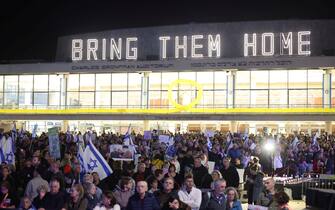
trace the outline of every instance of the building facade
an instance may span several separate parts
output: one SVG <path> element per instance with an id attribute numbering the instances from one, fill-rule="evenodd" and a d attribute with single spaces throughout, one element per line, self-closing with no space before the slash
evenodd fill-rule
<path id="1" fill-rule="evenodd" d="M 265 128 L 274 132 L 290 132 L 298 130 L 310 131 L 314 128 L 333 132 L 332 122 L 335 116 L 335 36 L 335 20 L 292 21 L 274 21 L 196 24 L 116 30 L 69 36 L 59 38 L 55 63 L 41 63 L 0 65 L 0 119 L 5 120 L 18 120 L 30 128 L 38 122 L 41 129 L 56 125 L 65 128 L 70 125 L 72 129 L 81 129 L 94 128 L 121 131 L 131 122 L 140 130 L 154 128 L 178 130 L 202 130 L 206 129 L 258 131 Z"/>

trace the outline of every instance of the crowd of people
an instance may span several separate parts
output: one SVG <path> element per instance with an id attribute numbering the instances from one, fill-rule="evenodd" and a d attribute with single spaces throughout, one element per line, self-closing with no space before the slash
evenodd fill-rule
<path id="1" fill-rule="evenodd" d="M 114 160 L 110 155 L 109 146 L 115 144 L 124 144 L 124 134 L 104 133 L 99 135 L 94 132 L 59 133 L 61 158 L 53 158 L 49 152 L 48 137 L 46 133 L 32 137 L 31 133 L 25 132 L 15 138 L 15 163 L 11 164 L 5 161 L 1 162 L 0 187 L 0 209 L 51 210 L 97 210 L 101 209 L 124 210 L 168 210 L 172 209 L 197 210 L 214 210 L 218 209 L 237 210 L 242 209 L 240 198 L 241 182 L 237 169 L 245 169 L 244 177 L 248 193 L 248 203 L 269 207 L 269 209 L 288 209 L 288 197 L 286 193 L 275 187 L 275 181 L 272 176 L 290 175 L 297 176 L 312 172 L 334 174 L 334 136 L 326 133 L 320 135 L 296 134 L 274 136 L 270 134 L 260 135 L 216 132 L 211 136 L 201 132 L 179 133 L 172 134 L 168 132 L 163 134 L 173 137 L 173 143 L 169 145 L 159 141 L 159 131 L 153 131 L 150 140 L 145 139 L 143 135 L 132 133 L 132 142 L 135 146 L 138 159 L 129 161 Z M 98 172 L 82 173 L 82 167 L 78 158 L 78 149 L 80 142 L 88 144 L 89 138 L 113 170 L 112 174 L 101 181 Z M 275 145 L 275 151 L 270 154 L 261 146 L 272 141 Z M 1 134 L 1 141 L 12 136 L 9 132 Z M 214 162 L 214 170 L 209 172 L 209 162 Z"/>

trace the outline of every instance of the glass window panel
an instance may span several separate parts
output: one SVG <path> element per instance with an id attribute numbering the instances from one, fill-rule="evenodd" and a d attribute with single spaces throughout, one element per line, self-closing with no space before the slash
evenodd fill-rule
<path id="1" fill-rule="evenodd" d="M 184 91 L 179 91 L 178 95 L 178 99 L 176 100 L 177 102 L 178 103 L 182 105 L 187 105 L 191 103 L 191 102 L 195 100 L 195 92 L 197 91 L 192 91 L 186 90 Z"/>
<path id="2" fill-rule="evenodd" d="M 67 92 L 67 106 L 71 107 L 72 106 L 78 106 L 79 104 L 79 92 Z"/>
<path id="3" fill-rule="evenodd" d="M 184 79 L 191 80 L 195 81 L 196 80 L 196 76 L 195 72 L 179 72 L 179 79 Z"/>
<path id="4" fill-rule="evenodd" d="M 271 70 L 269 71 L 270 85 L 269 83 L 270 89 L 287 89 L 287 81 L 288 83 L 287 76 L 287 70 Z"/>
<path id="5" fill-rule="evenodd" d="M 235 93 L 235 106 L 238 107 L 249 107 L 250 103 L 250 91 L 248 90 L 236 90 Z"/>
<path id="6" fill-rule="evenodd" d="M 319 107 L 323 104 L 322 97 L 323 93 L 322 95 L 322 89 L 314 90 L 309 89 L 308 92 L 308 105 L 312 107 Z"/>
<path id="7" fill-rule="evenodd" d="M 4 105 L 3 104 L 3 94 L 4 93 L 0 92 L 0 106 Z"/>
<path id="8" fill-rule="evenodd" d="M 116 74 L 112 74 L 112 88 L 113 92 L 115 90 L 127 90 L 127 73 L 114 73 Z"/>
<path id="9" fill-rule="evenodd" d="M 111 89 L 111 74 L 96 74 L 96 90 L 99 91 L 110 91 Z"/>
<path id="10" fill-rule="evenodd" d="M 162 73 L 162 90 L 168 90 L 169 85 L 174 81 L 178 79 L 178 73 L 176 72 L 170 72 L 168 73 Z"/>
<path id="11" fill-rule="evenodd" d="M 34 106 L 47 106 L 48 104 L 48 93 L 34 93 Z"/>
<path id="12" fill-rule="evenodd" d="M 128 76 L 128 90 L 141 90 L 142 78 L 143 74 L 135 73 L 129 73 Z"/>
<path id="13" fill-rule="evenodd" d="M 20 105 L 31 106 L 32 104 L 32 96 L 33 96 L 32 92 L 20 92 L 19 95 L 19 105 L 22 106 Z"/>
<path id="14" fill-rule="evenodd" d="M 198 107 L 212 108 L 214 104 L 214 91 L 203 91 L 203 96 L 200 102 L 199 103 Z"/>
<path id="15" fill-rule="evenodd" d="M 89 108 L 94 107 L 94 92 L 80 92 L 79 95 L 79 104 L 82 106 L 87 107 Z"/>
<path id="16" fill-rule="evenodd" d="M 333 70 L 331 74 L 331 77 L 332 87 L 335 88 L 335 70 Z M 335 97 L 335 96 L 334 95 L 334 97 Z"/>
<path id="17" fill-rule="evenodd" d="M 270 94 L 269 103 L 270 107 L 286 107 L 287 105 L 287 90 L 270 90 Z"/>
<path id="18" fill-rule="evenodd" d="M 218 72 L 214 72 L 214 77 L 215 89 L 227 89 L 227 76 L 226 72 L 222 71 L 216 71 Z"/>
<path id="19" fill-rule="evenodd" d="M 161 99 L 161 104 L 162 108 L 173 108 L 171 109 L 175 108 L 171 102 L 170 101 L 168 97 L 168 91 L 162 91 L 161 94 L 162 98 Z M 176 102 L 178 103 L 178 98 L 177 100 L 178 95 L 178 91 L 173 91 L 172 93 L 172 97 L 175 101 Z"/>
<path id="20" fill-rule="evenodd" d="M 19 80 L 20 86 L 19 84 L 20 92 L 26 92 L 24 91 L 28 92 L 32 92 L 33 90 L 33 75 L 21 75 L 23 76 L 19 76 Z"/>
<path id="21" fill-rule="evenodd" d="M 80 74 L 80 91 L 94 91 L 95 89 L 95 74 Z"/>
<path id="22" fill-rule="evenodd" d="M 4 91 L 3 90 L 3 76 L 0 75 L 0 92 Z"/>
<path id="23" fill-rule="evenodd" d="M 308 88 L 322 88 L 323 78 L 323 70 L 308 70 Z"/>
<path id="24" fill-rule="evenodd" d="M 115 108 L 126 108 L 127 106 L 127 92 L 112 92 L 112 107 Z"/>
<path id="25" fill-rule="evenodd" d="M 141 92 L 139 91 L 129 91 L 128 94 L 128 108 L 140 108 L 141 106 Z"/>
<path id="26" fill-rule="evenodd" d="M 16 92 L 5 92 L 4 95 L 4 105 L 8 105 L 9 106 L 14 105 L 18 105 L 18 93 Z"/>
<path id="27" fill-rule="evenodd" d="M 268 73 L 269 75 L 268 71 L 263 71 L 253 70 L 255 71 L 251 71 L 251 89 L 268 89 Z"/>
<path id="28" fill-rule="evenodd" d="M 212 90 L 213 88 L 213 75 L 214 73 L 210 71 L 208 72 L 197 72 L 197 83 L 198 83 L 202 86 L 204 90 Z"/>
<path id="29" fill-rule="evenodd" d="M 290 107 L 303 107 L 307 106 L 307 90 L 289 90 L 289 103 Z"/>
<path id="30" fill-rule="evenodd" d="M 301 88 L 307 88 L 307 70 L 289 70 L 289 87 L 290 89 Z"/>
<path id="31" fill-rule="evenodd" d="M 54 106 L 55 108 L 60 105 L 60 92 L 49 92 L 49 106 Z"/>
<path id="32" fill-rule="evenodd" d="M 226 107 L 226 91 L 217 91 L 217 89 L 214 93 L 214 99 L 215 107 L 219 108 L 223 108 Z"/>
<path id="33" fill-rule="evenodd" d="M 162 104 L 161 101 L 162 103 L 161 98 L 161 91 L 149 91 L 149 107 L 152 108 L 157 108 L 161 107 Z"/>
<path id="34" fill-rule="evenodd" d="M 161 73 L 150 73 L 149 76 L 149 90 L 160 90 L 161 88 Z"/>
<path id="35" fill-rule="evenodd" d="M 252 92 L 251 90 L 251 95 L 250 99 L 251 103 L 250 103 L 252 107 L 268 107 L 268 91 L 260 90 L 256 90 L 258 91 L 253 90 Z"/>
<path id="36" fill-rule="evenodd" d="M 250 71 L 237 71 L 236 74 L 236 89 L 250 89 Z"/>
<path id="37" fill-rule="evenodd" d="M 34 75 L 34 91 L 48 91 L 48 75 Z"/>
<path id="38" fill-rule="evenodd" d="M 62 91 L 60 90 L 62 78 L 64 76 L 58 75 L 60 76 L 54 75 L 49 75 L 49 91 Z"/>
<path id="39" fill-rule="evenodd" d="M 78 91 L 79 89 L 79 74 L 72 74 L 68 75 L 67 91 Z"/>
<path id="40" fill-rule="evenodd" d="M 10 92 L 14 92 L 18 91 L 18 77 L 17 75 L 15 76 L 5 76 L 5 91 L 8 92 L 6 91 Z M 6 96 L 5 98 L 7 98 Z"/>
<path id="41" fill-rule="evenodd" d="M 96 92 L 96 107 L 99 108 L 110 108 L 111 104 L 111 92 Z"/>

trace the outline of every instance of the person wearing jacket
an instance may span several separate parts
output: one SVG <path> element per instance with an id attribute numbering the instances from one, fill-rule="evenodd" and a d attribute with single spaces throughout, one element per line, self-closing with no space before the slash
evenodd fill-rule
<path id="1" fill-rule="evenodd" d="M 84 190 L 81 184 L 76 184 L 71 188 L 70 193 L 70 198 L 66 203 L 64 208 L 67 210 L 85 210 L 87 209 L 88 201 L 85 197 L 84 199 Z"/>
<path id="2" fill-rule="evenodd" d="M 126 209 L 129 210 L 160 210 L 160 207 L 156 199 L 153 194 L 149 193 L 147 193 L 148 187 L 147 182 L 145 181 L 140 181 L 137 183 L 136 190 L 136 194 L 135 194 L 129 199 L 128 204 Z"/>
<path id="3" fill-rule="evenodd" d="M 265 191 L 261 192 L 256 202 L 256 205 L 259 205 L 263 206 L 268 207 L 269 210 L 277 210 L 278 208 L 278 204 L 274 198 L 275 192 L 276 194 L 275 186 L 275 182 L 273 178 L 268 178 L 264 181 Z"/>
<path id="4" fill-rule="evenodd" d="M 113 195 L 115 198 L 117 203 L 120 205 L 122 210 L 126 209 L 129 199 L 134 193 L 133 188 L 133 180 L 129 177 L 123 177 L 120 181 L 118 187 L 117 185 L 114 191 L 113 190 Z"/>
<path id="5" fill-rule="evenodd" d="M 235 188 L 231 187 L 229 187 L 226 189 L 227 201 L 227 205 L 226 210 L 242 210 L 242 206 L 240 200 L 236 199 L 238 198 L 238 194 Z"/>

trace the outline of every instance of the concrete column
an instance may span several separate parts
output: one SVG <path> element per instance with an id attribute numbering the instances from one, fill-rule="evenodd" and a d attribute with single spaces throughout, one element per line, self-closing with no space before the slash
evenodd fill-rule
<path id="1" fill-rule="evenodd" d="M 144 131 L 150 130 L 149 121 L 150 120 L 145 120 L 144 119 L 143 124 Z"/>
<path id="2" fill-rule="evenodd" d="M 323 78 L 323 107 L 326 108 L 330 108 L 331 106 L 331 69 L 326 68 L 328 69 L 324 69 Z"/>
<path id="3" fill-rule="evenodd" d="M 330 133 L 331 135 L 332 131 L 332 121 L 326 121 L 325 124 L 325 131 L 329 134 Z"/>
<path id="4" fill-rule="evenodd" d="M 234 108 L 235 106 L 235 92 L 234 94 L 235 87 L 235 83 L 236 69 L 230 69 L 232 70 L 227 70 L 227 100 L 227 107 L 230 108 Z"/>
<path id="5" fill-rule="evenodd" d="M 237 122 L 235 121 L 230 121 L 230 125 L 229 129 L 233 134 L 233 132 L 237 132 Z"/>
<path id="6" fill-rule="evenodd" d="M 142 79 L 141 96 L 141 108 L 143 109 L 147 109 L 149 104 L 148 105 L 149 96 L 148 98 L 149 84 L 149 76 L 150 72 L 142 72 L 143 76 Z"/>

